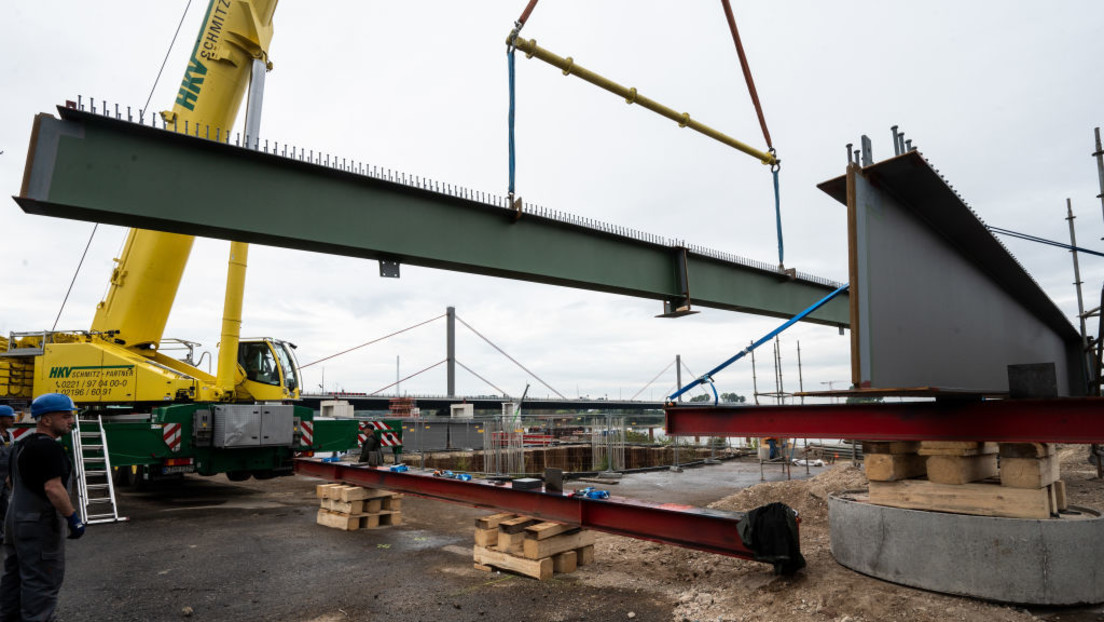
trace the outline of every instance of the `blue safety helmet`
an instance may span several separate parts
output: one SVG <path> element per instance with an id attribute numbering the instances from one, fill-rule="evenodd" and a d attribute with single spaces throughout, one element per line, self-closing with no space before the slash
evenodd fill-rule
<path id="1" fill-rule="evenodd" d="M 13 409 L 9 406 L 5 405 L 0 405 L 0 417 L 14 417 L 15 413 Z"/>
<path id="2" fill-rule="evenodd" d="M 58 393 L 48 393 L 39 396 L 32 401 L 31 406 L 31 416 L 36 419 L 43 415 L 58 412 L 71 412 L 77 409 L 69 396 Z"/>

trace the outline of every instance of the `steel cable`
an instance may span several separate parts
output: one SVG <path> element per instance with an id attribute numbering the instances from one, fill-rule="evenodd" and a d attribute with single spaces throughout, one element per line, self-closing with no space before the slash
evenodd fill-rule
<path id="1" fill-rule="evenodd" d="M 404 378 L 398 380 L 375 391 L 368 393 L 369 396 L 375 395 L 389 388 L 397 385 L 430 370 L 448 361 L 447 358 L 440 361 Z"/>
<path id="2" fill-rule="evenodd" d="M 435 317 L 384 336 L 364 343 L 359 345 L 301 366 L 300 369 L 302 369 L 348 353 L 363 347 L 367 346 L 427 324 L 446 316 L 445 313 Z"/>
<path id="3" fill-rule="evenodd" d="M 192 0 L 188 0 L 181 18 L 162 63 L 148 97 L 145 105 L 139 113 L 144 114 L 148 107 L 160 78 L 162 74 L 172 49 L 174 46 L 191 4 Z"/>
<path id="4" fill-rule="evenodd" d="M 458 360 L 455 360 L 455 363 L 488 385 L 495 389 L 505 397 L 510 398 L 509 394 L 473 370 L 462 363 Z"/>
<path id="5" fill-rule="evenodd" d="M 80 270 L 85 259 L 98 227 L 98 222 L 94 226 L 87 243 L 64 298 L 52 328 L 51 332 L 56 330 L 65 306 L 70 295 Z"/>
<path id="6" fill-rule="evenodd" d="M 569 399 L 548 384 L 542 379 L 496 345 L 474 328 L 458 316 L 456 316 L 456 320 L 462 324 L 482 339 L 492 347 L 555 394 L 562 399 L 566 400 Z"/>
<path id="7" fill-rule="evenodd" d="M 630 398 L 630 402 L 631 401 L 635 400 L 643 391 L 648 389 L 658 378 L 668 371 L 670 367 L 674 364 L 674 361 L 670 361 L 667 366 L 652 378 L 649 382 Z"/>

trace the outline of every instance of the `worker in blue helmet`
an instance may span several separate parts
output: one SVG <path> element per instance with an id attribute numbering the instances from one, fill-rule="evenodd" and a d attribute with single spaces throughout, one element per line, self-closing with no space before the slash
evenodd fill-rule
<path id="1" fill-rule="evenodd" d="M 35 433 L 26 435 L 15 445 L 10 462 L 10 476 L 13 490 L 4 530 L 3 549 L 5 557 L 0 585 L 0 620 L 45 621 L 53 620 L 64 575 L 64 533 L 67 525 L 70 540 L 82 537 L 85 528 L 70 500 L 69 491 L 73 469 L 72 463 L 58 439 L 73 428 L 76 407 L 70 397 L 59 393 L 47 393 L 32 400 L 31 415 L 36 421 Z"/>
<path id="2" fill-rule="evenodd" d="M 7 511 L 11 490 L 8 483 L 9 461 L 14 441 L 11 430 L 14 424 L 15 413 L 11 406 L 5 405 L 0 405 L 0 541 L 2 541 L 3 530 L 2 523 Z"/>

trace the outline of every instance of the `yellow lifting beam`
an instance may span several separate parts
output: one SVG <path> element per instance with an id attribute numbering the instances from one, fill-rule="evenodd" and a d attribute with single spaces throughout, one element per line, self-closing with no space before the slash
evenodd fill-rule
<path id="1" fill-rule="evenodd" d="M 691 118 L 689 113 L 680 113 L 638 93 L 636 88 L 628 88 L 577 65 L 571 57 L 564 58 L 538 46 L 535 40 L 515 39 L 512 32 L 507 42 L 530 57 L 535 57 L 562 70 L 565 76 L 572 74 L 603 89 L 622 97 L 629 104 L 637 104 L 678 123 L 680 127 L 688 127 L 711 138 L 756 158 L 764 164 L 774 166 L 780 162 L 773 153 L 761 151 L 709 127 Z"/>

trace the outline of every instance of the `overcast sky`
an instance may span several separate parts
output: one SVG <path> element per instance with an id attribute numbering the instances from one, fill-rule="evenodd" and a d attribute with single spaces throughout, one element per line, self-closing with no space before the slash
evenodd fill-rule
<path id="1" fill-rule="evenodd" d="M 782 159 L 782 204 L 787 266 L 843 282 L 847 277 L 845 209 L 814 186 L 845 171 L 844 145 L 870 134 L 877 161 L 892 155 L 889 127 L 897 123 L 987 223 L 1061 241 L 1068 240 L 1064 199 L 1072 198 L 1081 245 L 1098 249 L 1104 229 L 1092 140 L 1093 127 L 1103 124 L 1104 2 L 733 2 L 774 144 Z M 276 15 L 261 133 L 263 137 L 501 195 L 507 186 L 507 79 L 504 39 L 526 2 L 282 1 Z M 401 279 L 380 279 L 376 262 L 254 246 L 250 258 L 242 336 L 275 336 L 295 342 L 303 364 L 440 314 L 449 307 L 563 394 L 630 398 L 679 354 L 699 375 L 777 325 L 779 320 L 712 310 L 677 320 L 656 319 L 658 302 L 404 266 Z M 518 191 L 529 202 L 771 263 L 777 259 L 770 174 L 760 163 L 533 59 L 518 56 Z M 142 108 L 187 2 L 43 1 L 0 5 L 0 85 L 0 182 L 8 195 L 18 194 L 33 115 L 81 95 Z M 719 1 L 545 1 L 538 6 L 522 35 L 753 146 L 764 146 Z M 0 210 L 0 333 L 51 328 L 94 225 L 25 214 L 11 201 Z M 395 381 L 397 355 L 403 377 L 445 358 L 445 328 L 440 321 L 305 370 L 305 385 L 326 390 L 373 391 Z M 228 242 L 198 241 L 165 334 L 217 346 Z M 798 389 L 797 342 L 801 343 L 802 379 L 807 390 L 841 388 L 849 378 L 849 340 L 830 328 L 802 325 L 783 334 L 783 387 Z M 100 226 L 57 328 L 88 329 L 126 230 Z M 1050 247 L 1006 239 L 1005 243 L 1073 322 L 1077 303 L 1069 254 Z M 551 393 L 461 326 L 457 359 L 507 392 Z M 170 108 L 207 4 L 194 0 L 149 106 L 153 111 Z M 743 361 L 717 377 L 719 390 L 752 395 L 752 367 Z M 402 385 L 404 393 L 443 394 L 446 376 L 443 365 Z M 1082 257 L 1088 307 L 1097 306 L 1104 267 L 1098 258 Z M 462 395 L 496 393 L 495 389 L 460 369 L 457 388 Z M 759 389 L 774 391 L 770 349 L 758 356 Z M 658 400 L 675 387 L 674 367 L 640 397 Z"/>

